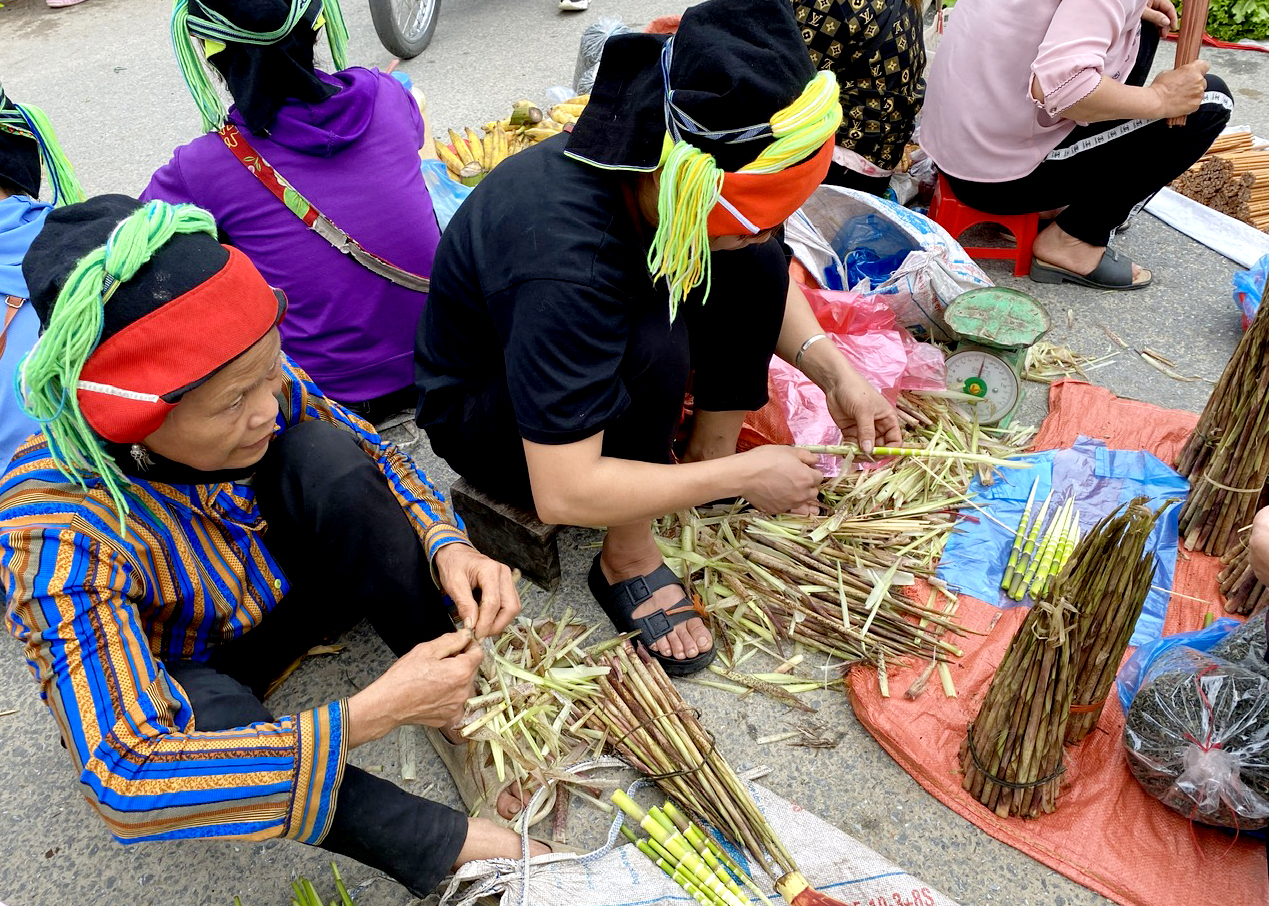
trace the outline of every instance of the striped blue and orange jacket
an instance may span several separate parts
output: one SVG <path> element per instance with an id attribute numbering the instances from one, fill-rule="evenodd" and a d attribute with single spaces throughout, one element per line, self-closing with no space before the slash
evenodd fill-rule
<path id="1" fill-rule="evenodd" d="M 134 479 L 129 489 L 133 500 L 121 533 L 116 507 L 97 479 L 80 488 L 57 470 L 38 434 L 19 448 L 0 485 L 0 570 L 8 595 L 7 629 L 25 644 L 26 659 L 74 761 L 82 791 L 121 842 L 206 836 L 288 837 L 315 844 L 327 833 L 346 758 L 345 701 L 334 702 L 264 724 L 216 732 L 197 732 L 187 695 L 165 672 L 163 662 L 205 660 L 216 644 L 248 632 L 287 594 L 290 584 L 262 542 L 263 523 L 250 484 L 171 485 Z M 378 464 L 431 556 L 444 544 L 467 541 L 440 494 L 406 455 L 322 394 L 302 371 L 285 359 L 278 432 L 305 420 L 321 419 L 350 432 Z"/>

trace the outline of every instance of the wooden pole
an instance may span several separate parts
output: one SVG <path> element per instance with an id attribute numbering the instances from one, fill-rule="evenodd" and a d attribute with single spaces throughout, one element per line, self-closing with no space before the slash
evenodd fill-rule
<path id="1" fill-rule="evenodd" d="M 1180 24 L 1174 65 L 1174 69 L 1178 69 L 1198 59 L 1209 8 L 1209 0 L 1186 0 Z M 1169 126 L 1185 125 L 1186 115 L 1168 118 Z"/>

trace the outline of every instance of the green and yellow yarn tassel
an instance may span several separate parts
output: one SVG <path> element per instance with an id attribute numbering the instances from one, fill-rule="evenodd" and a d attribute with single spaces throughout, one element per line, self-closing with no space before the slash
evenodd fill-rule
<path id="1" fill-rule="evenodd" d="M 128 480 L 81 413 L 76 390 L 83 367 L 100 342 L 104 318 L 104 307 L 120 284 L 132 278 L 173 235 L 203 232 L 216 237 L 215 221 L 209 213 L 191 204 L 173 205 L 153 200 L 116 226 L 105 245 L 92 251 L 75 265 L 56 301 L 47 326 L 15 373 L 15 392 L 25 413 L 39 423 L 49 446 L 49 454 L 59 471 L 85 491 L 89 477 L 99 477 L 118 510 L 121 527 L 129 509 L 125 490 Z"/>
<path id="2" fill-rule="evenodd" d="M 191 15 L 188 0 L 175 0 L 170 27 L 171 36 L 179 68 L 199 110 L 205 131 L 216 131 L 224 124 L 227 113 L 224 103 L 212 82 L 193 39 L 197 37 L 208 41 L 266 46 L 275 43 L 293 31 L 314 1 L 321 3 L 322 13 L 316 24 L 324 23 L 334 66 L 337 71 L 347 68 L 348 29 L 338 0 L 292 0 L 286 19 L 278 28 L 267 32 L 254 32 L 238 27 L 226 17 L 213 10 L 206 10 L 206 17 Z"/>
<path id="3" fill-rule="evenodd" d="M 711 258 L 709 250 L 708 217 L 720 199 L 725 174 L 712 156 L 682 139 L 676 142 L 667 132 L 662 153 L 657 227 L 648 256 L 648 266 L 654 280 L 665 278 L 669 286 L 669 313 L 671 321 L 676 317 L 679 303 L 696 287 L 704 283 L 704 299 L 708 298 L 711 282 Z M 753 161 L 740 168 L 741 173 L 766 174 L 779 172 L 810 157 L 836 132 L 842 118 L 837 79 L 830 71 L 819 71 L 794 103 L 775 114 L 770 122 L 774 139 Z"/>
<path id="4" fill-rule="evenodd" d="M 39 145 L 53 193 L 52 202 L 56 207 L 83 201 L 85 196 L 69 161 L 64 154 L 51 123 L 42 109 L 33 105 L 14 104 L 23 114 Z"/>

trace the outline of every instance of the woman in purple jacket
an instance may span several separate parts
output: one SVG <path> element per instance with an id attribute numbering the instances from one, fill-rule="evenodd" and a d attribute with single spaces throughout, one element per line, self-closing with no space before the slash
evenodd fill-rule
<path id="1" fill-rule="evenodd" d="M 173 36 L 181 69 L 199 107 L 208 133 L 177 149 L 169 163 L 156 172 L 140 198 L 197 204 L 214 215 L 224 240 L 245 252 L 270 284 L 286 292 L 290 308 L 281 328 L 284 350 L 312 376 L 325 394 L 373 422 L 414 404 L 411 338 L 428 293 L 418 279 L 429 276 L 440 232 L 418 162 L 425 129 L 417 103 L 398 81 L 378 71 L 343 67 L 344 27 L 337 0 L 178 0 L 173 16 Z M 329 75 L 314 68 L 314 44 L 325 26 L 338 72 Z M 204 68 L 195 44 L 227 85 L 235 102 L 226 114 Z"/>

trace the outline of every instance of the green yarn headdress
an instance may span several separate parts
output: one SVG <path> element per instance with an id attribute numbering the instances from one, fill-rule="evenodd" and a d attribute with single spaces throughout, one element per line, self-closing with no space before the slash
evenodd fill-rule
<path id="1" fill-rule="evenodd" d="M 335 68 L 341 70 L 347 67 L 347 49 L 348 33 L 339 0 L 292 0 L 283 21 L 276 28 L 266 31 L 254 31 L 237 25 L 226 16 L 196 1 L 196 7 L 191 9 L 190 0 L 175 0 L 171 22 L 171 37 L 180 70 L 200 112 L 205 131 L 216 131 L 224 124 L 227 111 L 205 68 L 204 57 L 195 47 L 194 38 L 203 39 L 206 56 L 210 56 L 227 45 L 245 45 L 255 47 L 269 47 L 285 40 L 302 23 L 314 4 L 320 5 L 320 12 L 314 22 L 314 28 L 324 25 Z"/>
<path id="2" fill-rule="evenodd" d="M 83 200 L 83 192 L 71 166 L 58 141 L 55 131 L 43 110 L 33 105 L 18 104 L 7 98 L 2 85 L 0 85 L 0 131 L 32 140 L 38 145 L 39 153 L 52 188 L 52 204 L 59 206 Z"/>
<path id="3" fill-rule="evenodd" d="M 172 237 L 178 234 L 206 233 L 214 239 L 218 233 L 212 215 L 193 205 L 151 201 L 118 223 L 104 245 L 94 249 L 76 263 L 57 296 L 42 334 L 15 372 L 15 393 L 25 413 L 39 424 L 48 444 L 50 458 L 68 479 L 86 490 L 88 477 L 99 476 L 118 510 L 121 526 L 129 508 L 125 489 L 129 481 L 86 420 L 76 393 L 85 364 L 101 342 L 106 306 L 121 286 L 134 277 Z"/>

